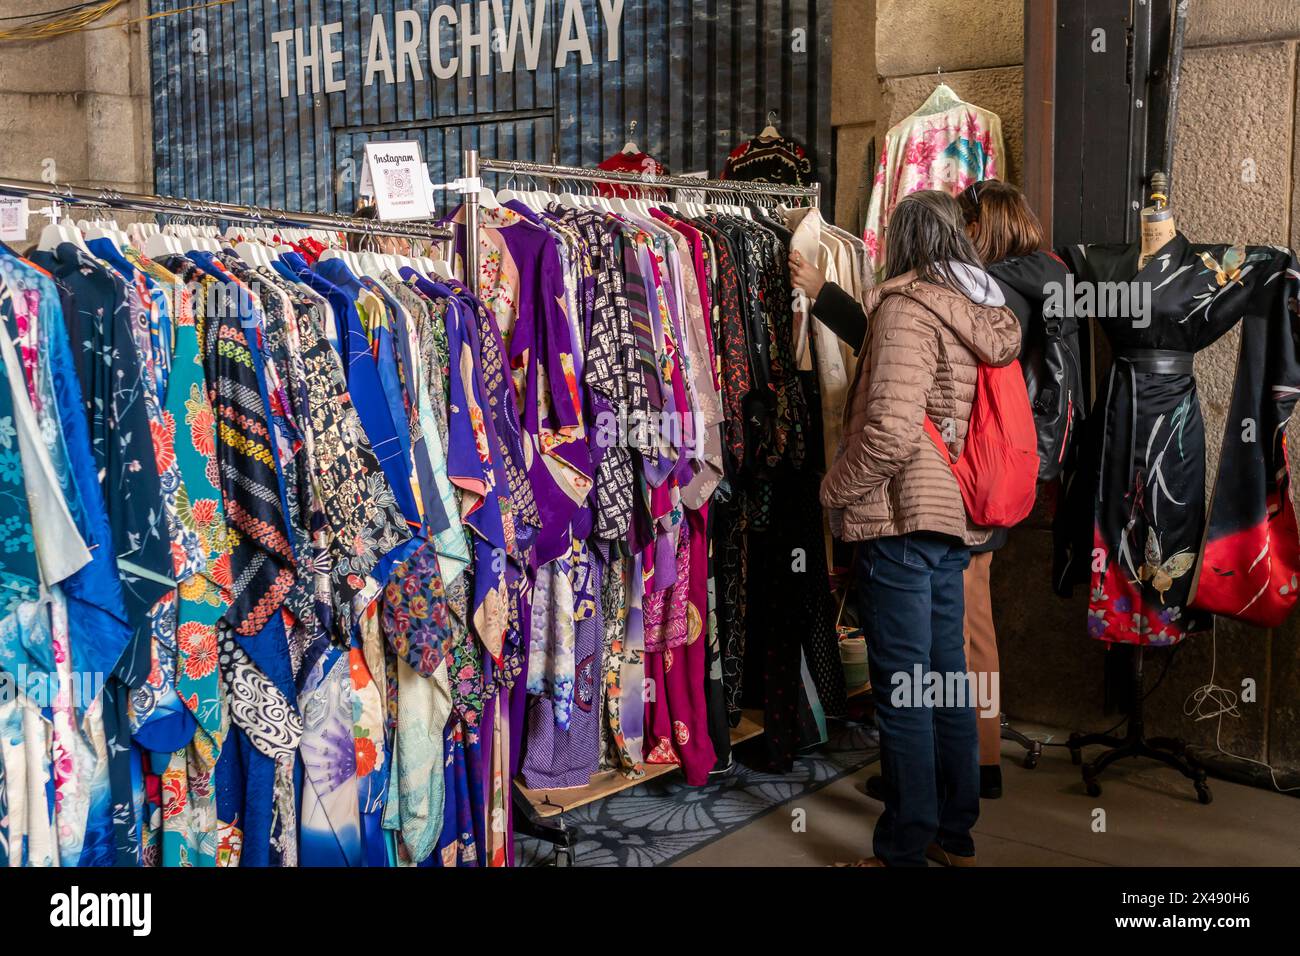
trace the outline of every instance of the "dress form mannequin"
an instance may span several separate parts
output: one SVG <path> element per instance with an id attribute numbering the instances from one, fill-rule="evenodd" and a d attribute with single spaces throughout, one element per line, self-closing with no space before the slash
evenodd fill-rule
<path id="1" fill-rule="evenodd" d="M 1158 171 L 1151 176 L 1151 205 L 1143 209 L 1141 215 L 1141 247 L 1139 268 L 1145 267 L 1161 248 L 1174 238 L 1176 233 L 1176 224 L 1173 211 L 1168 201 L 1168 179 L 1165 173 Z"/>

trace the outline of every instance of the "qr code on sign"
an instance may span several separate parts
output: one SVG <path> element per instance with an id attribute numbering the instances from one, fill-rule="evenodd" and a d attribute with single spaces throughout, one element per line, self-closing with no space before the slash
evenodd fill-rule
<path id="1" fill-rule="evenodd" d="M 410 169 L 392 168 L 383 170 L 386 184 L 390 198 L 394 201 L 410 200 L 414 198 L 413 180 Z"/>

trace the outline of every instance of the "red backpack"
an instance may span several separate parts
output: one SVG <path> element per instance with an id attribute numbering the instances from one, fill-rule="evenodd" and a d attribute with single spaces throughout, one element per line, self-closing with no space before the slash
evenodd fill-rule
<path id="1" fill-rule="evenodd" d="M 974 398 L 966 440 L 960 458 L 950 464 L 972 523 L 980 527 L 999 528 L 1012 527 L 1027 517 L 1034 505 L 1039 467 L 1037 430 L 1019 361 L 997 368 L 983 364 L 979 366 Z M 925 429 L 948 462 L 949 451 L 933 422 L 926 416 Z"/>

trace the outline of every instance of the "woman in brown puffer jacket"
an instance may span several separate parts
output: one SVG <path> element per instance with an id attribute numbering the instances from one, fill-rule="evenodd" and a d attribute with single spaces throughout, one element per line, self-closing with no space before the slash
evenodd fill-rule
<path id="1" fill-rule="evenodd" d="M 857 563 L 858 587 L 880 737 L 885 810 L 875 829 L 873 865 L 925 865 L 927 857 L 952 865 L 974 865 L 971 829 L 979 812 L 979 771 L 976 726 L 977 689 L 968 683 L 963 638 L 963 573 L 969 561 L 969 546 L 986 542 L 989 531 L 970 525 L 951 467 L 924 430 L 926 416 L 936 425 L 954 460 L 961 452 L 967 431 L 979 363 L 1004 366 L 1019 354 L 1020 326 L 998 287 L 980 267 L 955 200 L 944 192 L 922 191 L 905 196 L 891 215 L 886 246 L 886 281 L 869 295 L 859 366 L 848 403 L 843 446 L 823 482 L 821 496 L 842 539 L 862 542 Z M 838 331 L 853 325 L 847 304 L 801 263 L 792 263 L 795 285 L 818 301 L 812 312 Z"/>

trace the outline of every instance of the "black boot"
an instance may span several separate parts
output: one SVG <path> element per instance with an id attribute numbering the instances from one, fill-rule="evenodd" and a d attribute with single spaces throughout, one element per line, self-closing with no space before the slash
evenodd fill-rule
<path id="1" fill-rule="evenodd" d="M 1000 799 L 1002 795 L 1002 777 L 1000 765 L 991 765 L 987 766 L 981 765 L 980 770 L 980 793 L 981 799 Z"/>

